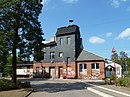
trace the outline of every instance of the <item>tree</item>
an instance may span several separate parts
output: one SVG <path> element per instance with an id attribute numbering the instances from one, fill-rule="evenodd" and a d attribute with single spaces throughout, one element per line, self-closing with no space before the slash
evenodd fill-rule
<path id="1" fill-rule="evenodd" d="M 128 57 L 127 55 L 128 54 L 123 51 L 121 51 L 120 54 L 119 58 L 119 62 L 118 63 L 122 65 L 124 68 L 127 63 L 127 61 L 126 61 Z"/>
<path id="2" fill-rule="evenodd" d="M 115 62 L 117 62 L 119 57 L 117 53 L 113 53 L 111 56 L 111 60 Z"/>
<path id="3" fill-rule="evenodd" d="M 13 72 L 12 67 L 12 56 L 8 56 L 7 59 L 6 65 L 4 67 L 4 71 L 3 72 L 4 76 L 11 76 L 12 78 L 12 73 L 10 72 Z"/>
<path id="4" fill-rule="evenodd" d="M 6 41 L 8 46 L 7 46 L 12 54 L 13 75 L 12 78 L 13 82 L 16 83 L 16 73 L 17 55 L 17 51 L 19 51 L 19 55 L 23 61 L 27 61 L 25 59 L 29 58 L 31 56 L 29 55 L 34 55 L 35 60 L 39 60 L 40 58 L 36 56 L 38 52 L 39 53 L 42 52 L 42 45 L 43 47 L 42 41 L 44 40 L 42 35 L 43 35 L 41 28 L 41 25 L 39 21 L 38 22 L 38 17 L 41 12 L 42 6 L 42 5 L 39 1 L 39 0 L 3 0 L 4 1 L 0 2 L 0 33 L 3 32 L 4 32 L 3 35 L 5 35 L 7 39 L 7 41 Z"/>
<path id="5" fill-rule="evenodd" d="M 8 49 L 6 45 L 6 40 L 4 36 L 3 37 L 3 32 L 1 32 L 0 35 L 0 72 L 3 72 L 4 68 L 4 64 L 5 65 L 7 61 Z"/>

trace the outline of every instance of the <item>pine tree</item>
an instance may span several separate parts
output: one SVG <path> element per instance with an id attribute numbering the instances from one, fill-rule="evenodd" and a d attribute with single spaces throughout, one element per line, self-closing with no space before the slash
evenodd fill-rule
<path id="1" fill-rule="evenodd" d="M 35 60 L 38 61 L 42 58 L 40 57 L 35 56 L 40 53 L 41 55 L 42 51 L 42 45 L 43 47 L 42 41 L 44 40 L 42 35 L 43 35 L 41 28 L 41 25 L 39 21 L 38 22 L 38 17 L 41 12 L 42 6 L 42 5 L 39 0 L 2 0 L 4 1 L 0 2 L 0 33 L 3 32 L 7 39 L 6 40 L 7 44 L 8 44 L 7 46 L 10 50 L 12 53 L 12 55 L 13 75 L 12 79 L 15 84 L 16 82 L 16 73 L 17 55 L 17 51 L 19 51 L 19 55 L 23 61 L 28 61 L 25 59 L 29 59 L 30 55 L 34 55 Z"/>

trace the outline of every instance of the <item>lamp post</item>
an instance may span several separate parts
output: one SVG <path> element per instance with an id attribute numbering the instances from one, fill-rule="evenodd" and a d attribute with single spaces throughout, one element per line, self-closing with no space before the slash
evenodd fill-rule
<path id="1" fill-rule="evenodd" d="M 115 82 L 116 84 L 116 59 L 115 56 L 116 58 L 115 54 L 116 50 L 114 47 L 112 50 L 114 62 L 114 70 Z"/>

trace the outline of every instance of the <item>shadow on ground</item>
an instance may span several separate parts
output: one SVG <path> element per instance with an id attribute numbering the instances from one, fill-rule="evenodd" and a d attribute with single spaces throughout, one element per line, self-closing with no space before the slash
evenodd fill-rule
<path id="1" fill-rule="evenodd" d="M 73 90 L 77 90 L 86 89 L 86 86 L 88 86 L 84 83 L 78 82 L 74 82 L 76 83 L 51 83 L 37 84 L 38 85 L 33 84 L 32 87 L 34 88 L 34 92 L 46 92 L 51 93 L 65 91 Z"/>

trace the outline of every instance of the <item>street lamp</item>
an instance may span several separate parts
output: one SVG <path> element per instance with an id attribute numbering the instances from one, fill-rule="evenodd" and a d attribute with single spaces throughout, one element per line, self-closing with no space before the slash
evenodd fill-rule
<path id="1" fill-rule="evenodd" d="M 114 62 L 114 70 L 115 68 L 114 72 L 115 78 L 115 83 L 116 81 L 116 60 L 115 56 L 116 58 L 115 54 L 116 50 L 114 47 L 112 50 Z"/>

